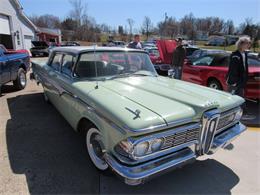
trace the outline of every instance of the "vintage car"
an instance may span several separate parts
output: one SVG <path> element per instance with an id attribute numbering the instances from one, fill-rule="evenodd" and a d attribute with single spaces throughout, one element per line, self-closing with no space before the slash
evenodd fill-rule
<path id="1" fill-rule="evenodd" d="M 228 71 L 228 67 L 230 55 L 230 53 L 221 51 L 223 52 L 217 53 L 204 55 L 191 61 L 187 59 L 184 64 L 183 69 L 182 80 L 187 81 L 198 84 L 221 90 L 227 91 L 226 76 Z M 259 101 L 260 97 L 260 61 L 258 57 L 250 54 L 248 56 L 249 71 L 248 76 L 248 81 L 245 90 L 245 98 L 251 99 Z"/>
<path id="2" fill-rule="evenodd" d="M 76 131 L 80 132 L 85 136 L 86 148 L 91 160 L 97 169 L 107 172 L 110 168 L 122 178 L 128 185 L 138 185 L 151 178 L 194 161 L 197 157 L 215 152 L 219 148 L 223 148 L 239 135 L 247 129 L 240 121 L 242 111 L 240 107 L 244 102 L 243 98 L 228 93 L 178 80 L 158 76 L 150 60 L 149 55 L 145 51 L 126 48 L 110 47 L 94 47 L 62 47 L 53 49 L 47 63 L 32 63 L 33 74 L 30 76 L 43 86 L 45 100 L 50 101 Z"/>

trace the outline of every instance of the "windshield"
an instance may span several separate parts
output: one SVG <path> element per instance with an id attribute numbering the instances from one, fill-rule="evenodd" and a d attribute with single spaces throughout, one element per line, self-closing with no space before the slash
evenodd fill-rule
<path id="1" fill-rule="evenodd" d="M 140 52 L 118 51 L 98 51 L 96 52 L 90 52 L 81 54 L 79 61 L 75 69 L 75 74 L 78 78 L 95 79 L 108 79 L 120 77 L 125 76 L 158 76 L 151 62 L 149 57 L 146 53 Z"/>

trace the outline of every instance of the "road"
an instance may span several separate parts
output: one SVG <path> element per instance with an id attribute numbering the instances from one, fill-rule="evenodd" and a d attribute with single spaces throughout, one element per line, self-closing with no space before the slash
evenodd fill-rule
<path id="1" fill-rule="evenodd" d="M 250 128 L 224 150 L 219 150 L 215 155 L 202 157 L 194 163 L 157 178 L 143 185 L 135 187 L 126 185 L 114 175 L 110 176 L 105 176 L 99 173 L 92 165 L 87 155 L 85 148 L 84 139 L 79 134 L 75 133 L 69 125 L 53 106 L 45 102 L 42 93 L 42 86 L 37 86 L 35 82 L 29 81 L 26 89 L 19 91 L 14 90 L 11 84 L 3 87 L 2 92 L 3 94 L 0 100 L 0 194 L 40 194 L 38 193 L 56 194 L 165 194 L 260 194 L 260 128 Z"/>

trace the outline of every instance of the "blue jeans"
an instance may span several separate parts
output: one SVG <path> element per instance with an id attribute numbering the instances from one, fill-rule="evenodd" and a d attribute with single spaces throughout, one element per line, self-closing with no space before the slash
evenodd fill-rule
<path id="1" fill-rule="evenodd" d="M 182 67 L 174 67 L 175 75 L 174 73 L 174 78 L 177 79 L 181 80 L 182 76 Z"/>

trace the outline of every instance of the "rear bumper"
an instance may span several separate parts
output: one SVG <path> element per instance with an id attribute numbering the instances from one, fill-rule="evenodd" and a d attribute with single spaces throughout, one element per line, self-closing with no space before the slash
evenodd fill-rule
<path id="1" fill-rule="evenodd" d="M 108 153 L 104 154 L 104 158 L 112 170 L 118 174 L 124 181 L 127 185 L 137 185 L 141 184 L 150 179 L 154 177 L 170 171 L 177 168 L 184 166 L 184 165 L 195 161 L 198 156 L 195 150 L 195 143 L 189 147 L 185 148 L 181 150 L 167 155 L 144 163 L 137 165 L 130 166 L 130 165 L 123 164 L 114 157 Z M 223 148 L 247 129 L 243 124 L 239 123 L 238 124 L 221 133 L 214 138 L 210 149 L 209 154 L 213 153 L 219 148 Z"/>

